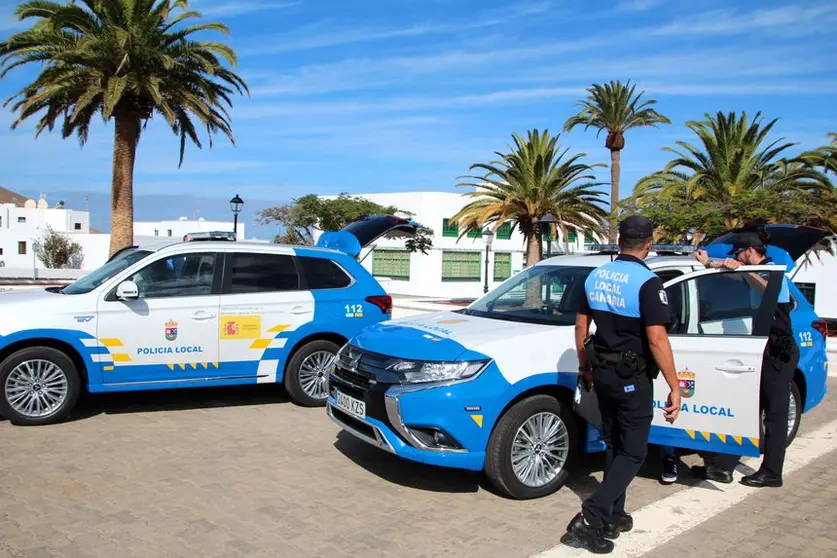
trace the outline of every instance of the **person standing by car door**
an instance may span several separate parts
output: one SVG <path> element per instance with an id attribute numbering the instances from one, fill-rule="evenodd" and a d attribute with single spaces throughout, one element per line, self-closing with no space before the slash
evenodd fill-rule
<path id="1" fill-rule="evenodd" d="M 576 319 L 575 335 L 581 375 L 595 390 L 602 418 L 602 428 L 607 449 L 604 478 L 594 494 L 582 503 L 582 511 L 573 518 L 561 540 L 564 544 L 596 553 L 610 553 L 613 549 L 613 539 L 633 528 L 633 519 L 625 511 L 626 491 L 645 459 L 653 413 L 653 379 L 661 370 L 671 390 L 665 412 L 667 422 L 674 422 L 680 411 L 680 392 L 666 326 L 670 320 L 667 297 L 661 281 L 644 262 L 652 246 L 653 226 L 649 220 L 640 216 L 630 216 L 619 224 L 619 255 L 615 260 L 592 271 L 585 282 L 585 298 Z M 597 327 L 595 335 L 587 338 L 592 319 Z"/>
<path id="2" fill-rule="evenodd" d="M 791 384 L 800 356 L 793 334 L 790 316 L 790 296 L 787 276 L 784 276 L 776 310 L 771 323 L 768 340 L 763 357 L 760 386 L 761 405 L 765 412 L 764 431 L 764 458 L 758 471 L 741 479 L 742 484 L 753 487 L 781 487 L 783 466 L 787 441 L 787 427 Z M 763 265 L 772 263 L 772 259 L 766 256 L 766 246 L 769 242 L 769 233 L 754 230 L 742 233 L 733 240 L 733 247 L 729 255 L 734 256 L 721 262 L 711 262 L 706 252 L 701 250 L 696 253 L 696 258 L 708 267 L 730 269 L 736 269 L 743 265 Z M 732 483 L 732 472 L 741 457 L 734 455 L 710 454 L 705 457 L 705 465 L 692 467 L 692 473 L 700 478 L 726 483 Z M 762 284 L 759 288 L 763 290 L 767 284 Z M 758 281 L 754 273 L 752 281 Z"/>

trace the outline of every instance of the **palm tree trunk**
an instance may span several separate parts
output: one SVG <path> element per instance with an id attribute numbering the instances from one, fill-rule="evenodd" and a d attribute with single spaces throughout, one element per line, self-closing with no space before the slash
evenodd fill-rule
<path id="1" fill-rule="evenodd" d="M 133 244 L 133 179 L 135 159 L 140 133 L 140 120 L 133 115 L 117 114 L 115 118 L 115 135 L 113 153 L 112 185 L 111 224 L 110 255 L 121 249 Z"/>
<path id="2" fill-rule="evenodd" d="M 535 225 L 532 232 L 527 239 L 527 256 L 526 254 L 527 267 L 530 267 L 542 260 L 542 247 L 540 229 L 539 225 Z M 541 290 L 539 281 L 530 281 L 527 287 L 524 306 L 527 308 L 540 308 L 542 303 Z"/>
<path id="3" fill-rule="evenodd" d="M 562 223 L 559 225 L 561 233 L 563 242 L 564 253 L 565 255 L 569 254 L 568 228 Z"/>
<path id="4" fill-rule="evenodd" d="M 619 198 L 620 173 L 621 169 L 620 164 L 621 154 L 621 150 L 611 150 L 611 212 L 609 224 L 609 239 L 610 243 L 614 244 L 618 241 L 617 220 L 617 209 Z"/>

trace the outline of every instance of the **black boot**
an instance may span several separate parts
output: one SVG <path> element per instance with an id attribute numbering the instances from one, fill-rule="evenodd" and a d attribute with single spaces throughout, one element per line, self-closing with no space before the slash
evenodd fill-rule
<path id="1" fill-rule="evenodd" d="M 615 524 L 612 524 L 606 521 L 604 523 L 603 530 L 603 534 L 606 539 L 614 539 L 618 538 L 621 532 L 628 532 L 632 530 L 633 526 L 633 519 L 629 514 L 625 513 L 619 515 Z"/>
<path id="2" fill-rule="evenodd" d="M 733 479 L 732 471 L 721 469 L 710 464 L 709 466 L 693 466 L 691 469 L 692 475 L 698 478 L 727 484 L 732 483 Z"/>
<path id="3" fill-rule="evenodd" d="M 783 483 L 781 478 L 762 471 L 758 471 L 753 474 L 743 477 L 740 482 L 747 486 L 760 488 L 763 487 L 772 487 L 776 488 L 781 487 Z"/>
<path id="4" fill-rule="evenodd" d="M 567 526 L 567 532 L 561 538 L 561 542 L 566 545 L 575 548 L 580 548 L 585 549 L 594 554 L 606 554 L 613 551 L 614 543 L 604 538 L 603 531 L 603 527 L 596 527 L 589 525 L 580 511 Z"/>

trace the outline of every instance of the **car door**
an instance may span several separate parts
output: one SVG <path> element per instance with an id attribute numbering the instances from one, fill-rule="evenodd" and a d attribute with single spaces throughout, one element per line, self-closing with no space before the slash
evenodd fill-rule
<path id="1" fill-rule="evenodd" d="M 211 251 L 169 254 L 149 257 L 148 264 L 123 279 L 137 284 L 138 297 L 134 299 L 118 300 L 115 286 L 104 294 L 98 304 L 97 341 L 103 349 L 100 358 L 105 384 L 120 384 L 170 382 L 216 377 L 218 373 L 218 330 L 221 255 Z"/>
<path id="2" fill-rule="evenodd" d="M 692 449 L 751 456 L 759 456 L 760 416 L 759 403 L 760 371 L 771 320 L 774 313 L 783 276 L 784 265 L 742 267 L 735 271 L 709 270 L 696 272 L 669 281 L 665 288 L 672 319 L 669 335 L 682 397 L 681 413 L 673 425 L 665 422 L 661 408 L 666 406 L 669 388 L 661 373 L 654 381 L 654 414 L 650 439 L 652 443 Z"/>
<path id="3" fill-rule="evenodd" d="M 314 299 L 310 291 L 303 290 L 292 251 L 288 249 L 284 252 L 235 251 L 227 254 L 220 305 L 219 340 L 220 368 L 225 376 L 254 377 L 260 383 L 276 382 L 279 363 L 290 347 L 286 347 L 297 329 L 314 319 Z"/>

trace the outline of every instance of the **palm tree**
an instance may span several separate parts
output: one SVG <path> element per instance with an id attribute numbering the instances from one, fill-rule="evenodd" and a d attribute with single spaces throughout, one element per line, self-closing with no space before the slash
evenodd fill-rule
<path id="1" fill-rule="evenodd" d="M 679 148 L 663 148 L 676 156 L 662 170 L 640 179 L 635 187 L 630 205 L 641 211 L 643 207 L 659 207 L 671 202 L 678 204 L 699 204 L 705 210 L 708 221 L 703 225 L 729 228 L 737 226 L 744 220 L 756 217 L 767 220 L 781 219 L 784 212 L 798 209 L 819 200 L 825 203 L 831 190 L 828 179 L 801 157 L 783 158 L 782 154 L 794 145 L 781 138 L 768 144 L 766 138 L 778 119 L 763 124 L 760 112 L 750 121 L 745 112 L 740 115 L 719 112 L 715 115 L 705 114 L 705 120 L 687 122 L 687 127 L 698 137 L 699 146 L 680 141 L 676 142 Z"/>
<path id="2" fill-rule="evenodd" d="M 542 134 L 537 129 L 528 132 L 526 139 L 513 132 L 514 147 L 509 146 L 509 153 L 496 153 L 500 160 L 470 165 L 469 170 L 481 169 L 485 173 L 481 176 L 463 176 L 467 181 L 456 185 L 474 188 L 473 192 L 464 195 L 474 199 L 451 218 L 460 225 L 461 236 L 472 230 L 489 226 L 495 231 L 507 221 L 523 234 L 527 245 L 527 266 L 542 260 L 542 250 L 540 217 L 549 212 L 556 216 L 564 233 L 569 228 L 601 233 L 607 213 L 603 208 L 603 192 L 595 189 L 602 184 L 594 182 L 593 168 L 602 164 L 589 165 L 579 162 L 587 154 L 581 153 L 564 158 L 568 150 L 559 152 L 558 135 L 552 137 L 546 129 Z"/>
<path id="3" fill-rule="evenodd" d="M 115 120 L 112 177 L 111 254 L 133 242 L 133 177 L 136 152 L 141 133 L 154 113 L 159 114 L 180 138 L 180 166 L 183 161 L 186 139 L 202 147 L 193 118 L 207 131 L 211 148 L 213 134 L 221 132 L 234 143 L 228 110 L 233 93 L 249 92 L 244 81 L 222 64 L 235 65 L 236 57 L 232 49 L 223 43 L 192 39 L 193 34 L 208 31 L 229 32 L 225 25 L 218 23 L 181 24 L 202 15 L 188 9 L 187 0 L 85 0 L 62 3 L 43 0 L 34 0 L 21 3 L 15 13 L 19 20 L 36 20 L 32 26 L 0 43 L 0 78 L 16 67 L 32 64 L 43 65 L 35 80 L 5 102 L 4 107 L 14 101 L 13 110 L 18 113 L 13 129 L 29 118 L 41 114 L 36 126 L 36 138 L 46 129 L 50 131 L 60 122 L 63 139 L 75 134 L 82 146 L 86 142 L 93 117 L 100 113 L 105 121 Z"/>
<path id="4" fill-rule="evenodd" d="M 655 104 L 656 100 L 642 100 L 643 92 L 635 94 L 635 85 L 631 85 L 630 80 L 624 84 L 619 81 L 611 81 L 603 85 L 595 84 L 588 88 L 589 96 L 578 103 L 582 107 L 580 112 L 566 121 L 564 130 L 569 131 L 579 125 L 584 125 L 585 130 L 591 127 L 598 129 L 597 136 L 603 130 L 607 131 L 605 146 L 611 152 L 611 211 L 609 221 L 609 238 L 611 243 L 617 243 L 617 230 L 621 151 L 625 145 L 624 133 L 633 128 L 653 126 L 660 124 L 670 124 L 669 119 L 650 108 Z"/>
<path id="5" fill-rule="evenodd" d="M 837 133 L 828 133 L 827 135 L 831 140 L 830 144 L 802 154 L 800 157 L 810 164 L 822 169 L 824 173 L 833 172 L 837 174 Z"/>

